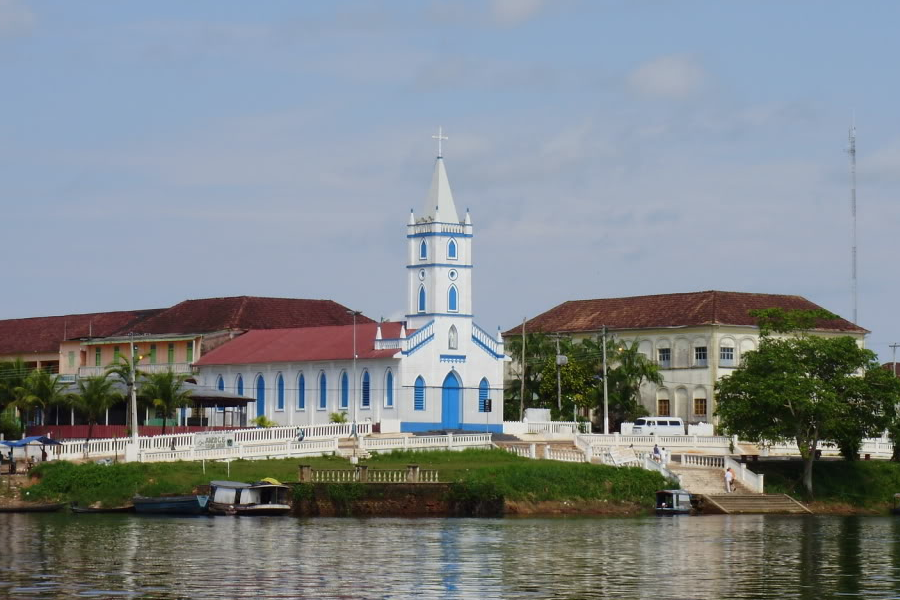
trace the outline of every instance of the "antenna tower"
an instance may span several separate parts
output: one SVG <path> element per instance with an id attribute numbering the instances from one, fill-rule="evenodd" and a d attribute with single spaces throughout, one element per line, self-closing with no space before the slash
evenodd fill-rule
<path id="1" fill-rule="evenodd" d="M 849 146 L 848 151 L 850 162 L 851 196 L 850 194 L 851 206 L 852 226 L 851 269 L 852 291 L 852 306 L 853 322 L 858 324 L 857 295 L 857 213 L 856 190 L 856 138 L 855 119 L 853 119 L 849 131 Z"/>

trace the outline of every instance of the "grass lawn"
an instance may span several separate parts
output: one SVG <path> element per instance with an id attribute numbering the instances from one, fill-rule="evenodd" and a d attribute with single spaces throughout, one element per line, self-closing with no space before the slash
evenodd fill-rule
<path id="1" fill-rule="evenodd" d="M 469 450 L 461 452 L 437 451 L 408 451 L 375 455 L 364 462 L 372 469 L 403 469 L 410 464 L 417 464 L 423 469 L 437 469 L 442 482 L 457 482 L 453 493 L 466 497 L 502 496 L 512 500 L 569 500 L 573 499 L 619 501 L 648 505 L 653 502 L 653 492 L 669 485 L 659 474 L 636 468 L 618 468 L 587 464 L 525 459 L 501 450 Z M 74 500 L 84 504 L 99 501 L 107 505 L 125 504 L 134 494 L 150 495 L 188 493 L 196 487 L 218 478 L 249 482 L 271 477 L 287 482 L 297 481 L 299 464 L 309 464 L 315 469 L 352 469 L 348 460 L 332 457 L 249 461 L 239 460 L 230 463 L 230 475 L 224 462 L 208 462 L 204 465 L 198 462 L 116 464 L 107 466 L 89 463 L 80 465 L 64 462 L 52 462 L 39 465 L 35 471 L 41 481 L 30 488 L 29 498 Z"/>
<path id="2" fill-rule="evenodd" d="M 748 464 L 749 469 L 765 476 L 765 488 L 767 493 L 785 493 L 805 500 L 814 499 L 819 501 L 844 503 L 863 507 L 886 502 L 891 502 L 895 493 L 900 493 L 900 464 L 888 461 L 867 461 L 819 460 L 814 463 L 813 474 L 814 498 L 809 498 L 802 485 L 803 464 L 800 459 L 790 460 L 766 461 Z"/>

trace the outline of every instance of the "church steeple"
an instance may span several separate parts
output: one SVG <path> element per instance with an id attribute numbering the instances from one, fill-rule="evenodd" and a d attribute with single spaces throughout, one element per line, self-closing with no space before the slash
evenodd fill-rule
<path id="1" fill-rule="evenodd" d="M 439 128 L 438 135 L 431 137 L 438 140 L 438 154 L 436 158 L 431 185 L 425 203 L 420 222 L 432 221 L 450 223 L 460 223 L 457 211 L 454 202 L 442 156 L 442 141 L 449 138 L 441 133 L 443 128 Z"/>

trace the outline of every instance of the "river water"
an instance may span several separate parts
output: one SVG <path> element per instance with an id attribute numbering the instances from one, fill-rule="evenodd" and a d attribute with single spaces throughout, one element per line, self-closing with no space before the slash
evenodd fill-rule
<path id="1" fill-rule="evenodd" d="M 179 518 L 126 515 L 78 515 L 60 514 L 0 514 L 0 598 L 250 598 L 359 598 L 364 599 L 413 598 L 531 599 L 554 598 L 780 598 L 900 598 L 900 518 L 880 517 L 771 516 L 767 515 L 580 519 L 297 519 L 290 517 L 248 518 L 211 517 Z"/>

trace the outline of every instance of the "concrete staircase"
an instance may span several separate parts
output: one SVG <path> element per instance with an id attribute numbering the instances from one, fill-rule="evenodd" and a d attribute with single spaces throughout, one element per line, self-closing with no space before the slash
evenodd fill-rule
<path id="1" fill-rule="evenodd" d="M 700 511 L 704 513 L 733 514 L 813 514 L 809 509 L 786 494 L 747 494 L 735 493 L 729 494 L 723 493 L 721 494 L 704 494 L 700 499 Z"/>

